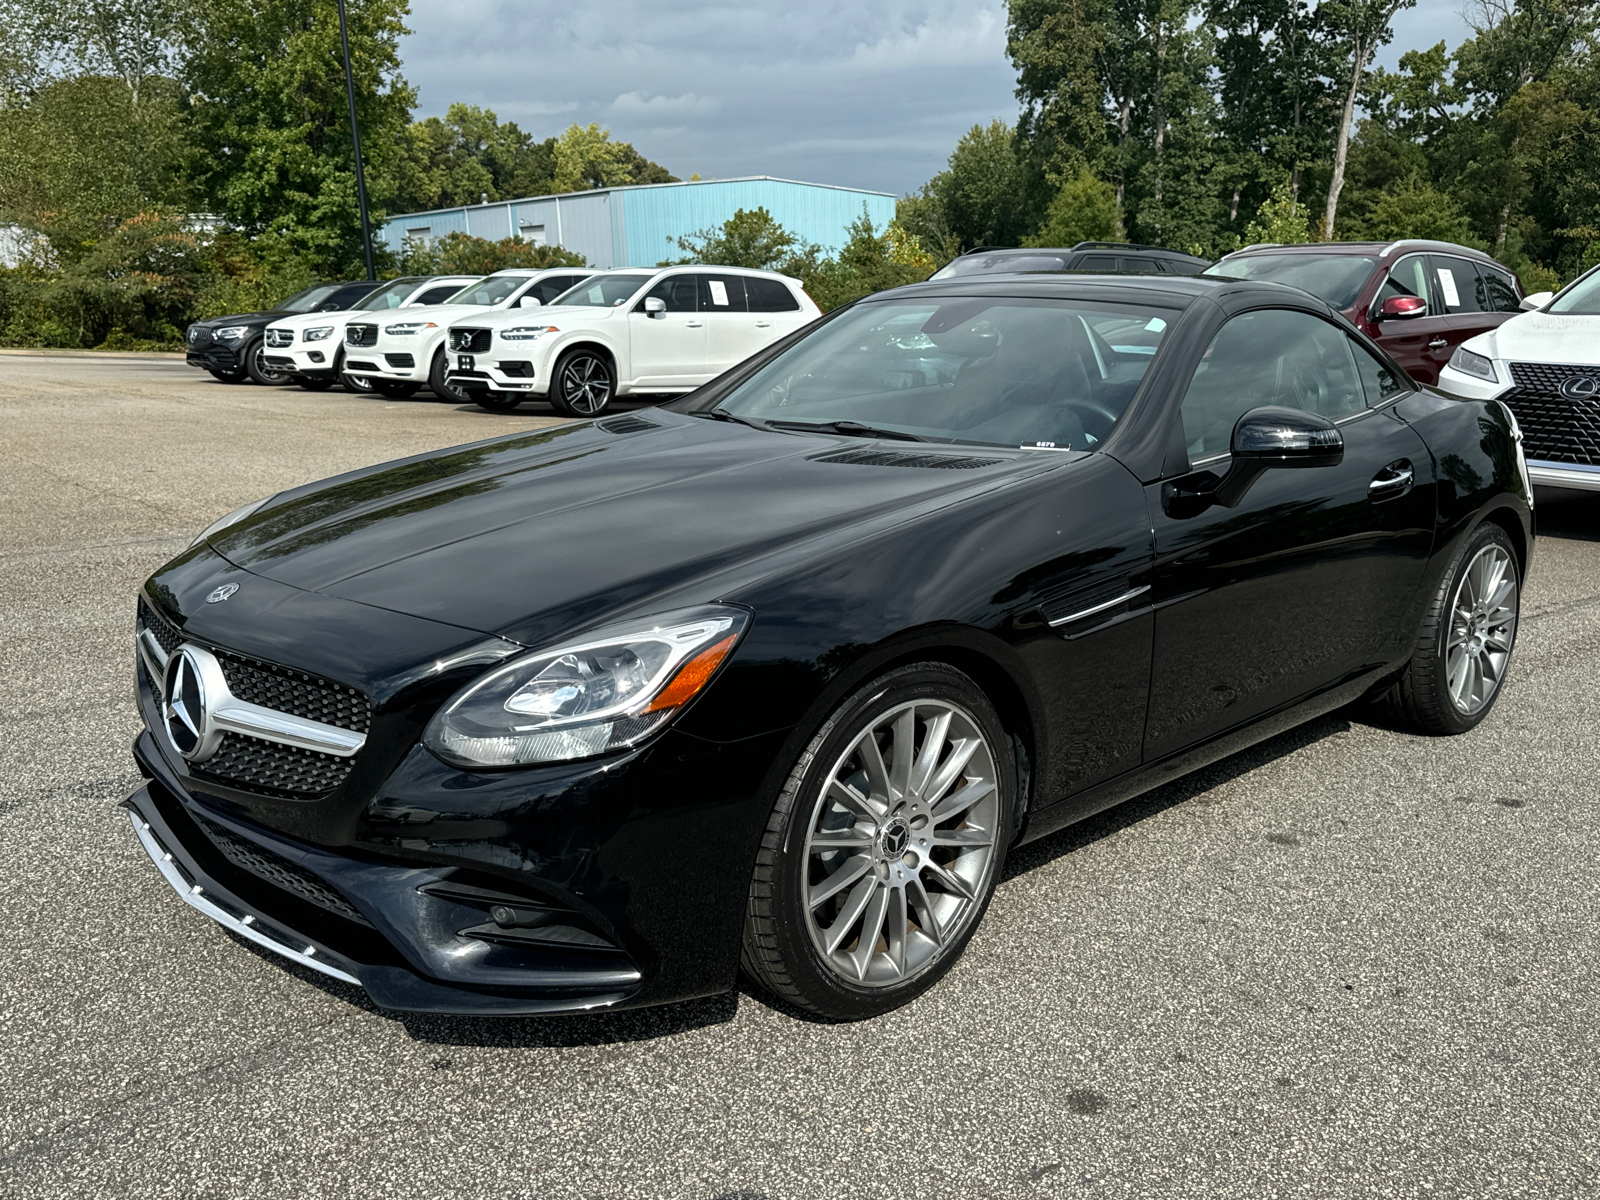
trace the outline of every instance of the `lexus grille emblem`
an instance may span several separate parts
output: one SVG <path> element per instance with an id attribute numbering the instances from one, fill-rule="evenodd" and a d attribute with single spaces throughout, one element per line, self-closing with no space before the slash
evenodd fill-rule
<path id="1" fill-rule="evenodd" d="M 207 718 L 205 693 L 199 663 L 192 648 L 185 646 L 169 659 L 164 686 L 163 716 L 170 739 L 183 757 L 192 761 L 201 756 L 206 747 Z"/>
<path id="2" fill-rule="evenodd" d="M 1563 380 L 1559 388 L 1559 394 L 1564 398 L 1571 400 L 1594 399 L 1600 391 L 1600 379 L 1590 376 L 1576 375 Z"/>
<path id="3" fill-rule="evenodd" d="M 206 598 L 206 603 L 213 604 L 224 602 L 238 592 L 240 585 L 236 583 L 228 583 L 219 586 L 209 593 Z"/>

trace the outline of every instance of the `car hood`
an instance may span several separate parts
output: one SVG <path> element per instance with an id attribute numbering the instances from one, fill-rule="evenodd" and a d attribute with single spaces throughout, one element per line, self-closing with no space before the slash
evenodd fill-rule
<path id="1" fill-rule="evenodd" d="M 257 312 L 228 315 L 191 322 L 193 326 L 210 329 L 239 324 L 252 324 L 265 323 L 301 314 L 294 314 L 281 311 L 261 311 Z"/>
<path id="2" fill-rule="evenodd" d="M 851 538 L 969 495 L 1059 467 L 1082 456 L 952 447 L 935 450 L 832 436 L 790 435 L 657 411 L 546 429 L 407 459 L 283 493 L 250 517 L 210 538 L 213 549 L 243 569 L 287 585 L 533 644 L 612 616 L 649 611 L 670 594 L 678 604 L 715 600 L 780 558 L 791 564 L 808 543 Z M 929 452 L 982 462 L 973 468 L 937 469 L 914 464 Z M 821 458 L 866 450 L 901 465 L 826 462 Z M 621 435 L 605 429 L 636 427 L 643 420 L 651 427 Z"/>
<path id="3" fill-rule="evenodd" d="M 377 312 L 363 312 L 354 315 L 381 319 L 396 317 L 403 312 L 406 320 L 446 319 L 450 318 L 461 319 L 464 315 L 477 313 L 486 314 L 501 311 L 497 308 L 490 306 L 458 304 L 433 304 L 399 308 Z"/>
<path id="4" fill-rule="evenodd" d="M 597 321 L 610 318 L 619 310 L 615 308 L 564 306 L 541 306 L 530 308 L 499 308 L 482 310 L 482 317 L 456 315 L 449 324 L 498 329 L 529 323 L 553 327 L 561 331 L 577 328 L 589 328 Z"/>
<path id="5" fill-rule="evenodd" d="M 271 322 L 271 327 L 293 329 L 297 330 L 325 324 L 339 324 L 363 315 L 375 315 L 360 310 L 348 309 L 290 315 L 277 318 Z M 387 312 L 396 310 L 383 310 Z"/>
<path id="6" fill-rule="evenodd" d="M 1542 312 L 1529 312 L 1511 318 L 1492 331 L 1469 340 L 1465 344 L 1471 351 L 1502 360 L 1565 364 L 1600 365 L 1600 316 L 1551 314 Z"/>

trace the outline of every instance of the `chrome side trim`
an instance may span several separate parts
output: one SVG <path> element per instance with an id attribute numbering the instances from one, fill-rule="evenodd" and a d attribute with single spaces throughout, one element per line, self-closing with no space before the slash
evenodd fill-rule
<path id="1" fill-rule="evenodd" d="M 158 694 L 164 693 L 165 678 L 168 656 L 150 629 L 140 629 L 136 636 L 136 645 L 143 658 L 147 670 Z"/>
<path id="2" fill-rule="evenodd" d="M 1150 585 L 1144 585 L 1086 609 L 1055 619 L 1048 621 L 1049 626 L 1054 628 L 1081 620 L 1129 601 L 1149 591 Z"/>
<path id="3" fill-rule="evenodd" d="M 1527 463 L 1528 474 L 1532 483 L 1536 485 L 1593 491 L 1600 491 L 1600 467 L 1580 464 L 1558 464 L 1529 459 Z"/>
<path id="4" fill-rule="evenodd" d="M 255 917 L 247 915 L 242 919 L 235 917 L 211 901 L 200 886 L 188 884 L 173 865 L 173 857 L 152 834 L 150 825 L 135 812 L 130 812 L 130 820 L 136 835 L 166 882 L 189 905 L 231 931 L 304 966 L 351 985 L 361 986 L 360 981 L 348 973 L 316 957 L 317 947 L 308 945 L 301 951 L 266 935 L 256 928 Z"/>

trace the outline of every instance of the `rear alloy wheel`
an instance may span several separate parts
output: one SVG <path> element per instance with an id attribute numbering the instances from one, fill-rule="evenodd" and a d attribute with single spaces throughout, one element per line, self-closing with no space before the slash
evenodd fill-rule
<path id="1" fill-rule="evenodd" d="M 484 389 L 473 392 L 474 403 L 485 409 L 498 412 L 510 411 L 518 407 L 524 397 L 517 393 L 510 393 Z"/>
<path id="2" fill-rule="evenodd" d="M 934 985 L 957 960 L 988 906 L 1013 828 L 1015 776 L 1009 741 L 991 704 L 972 680 L 947 664 L 928 662 L 899 668 L 859 689 L 834 712 L 800 757 L 780 795 L 761 843 L 748 901 L 742 964 L 749 975 L 775 995 L 829 1019 L 850 1020 L 873 1016 L 906 1003 Z"/>
<path id="3" fill-rule="evenodd" d="M 615 380 L 610 362 L 597 351 L 580 348 L 568 352 L 556 363 L 549 394 L 549 401 L 556 412 L 562 415 L 586 418 L 599 416 L 608 409 L 615 392 Z"/>
<path id="4" fill-rule="evenodd" d="M 371 386 L 377 393 L 391 399 L 403 399 L 414 395 L 420 388 L 420 384 L 374 378 L 370 378 Z"/>
<path id="5" fill-rule="evenodd" d="M 457 403 L 467 403 L 472 400 L 465 390 L 447 383 L 448 361 L 446 350 L 442 346 L 435 354 L 430 368 L 428 386 L 438 400 Z"/>
<path id="6" fill-rule="evenodd" d="M 289 370 L 269 367 L 264 361 L 265 349 L 263 341 L 259 339 L 247 348 L 244 355 L 247 371 L 251 379 L 256 383 L 263 386 L 282 386 L 291 382 L 292 374 Z"/>
<path id="7" fill-rule="evenodd" d="M 1514 648 L 1520 610 L 1520 570 L 1515 548 L 1505 529 L 1488 521 L 1464 541 L 1429 604 L 1410 664 L 1378 703 L 1412 727 L 1434 734 L 1458 734 L 1472 729 L 1488 715 L 1501 691 Z"/>

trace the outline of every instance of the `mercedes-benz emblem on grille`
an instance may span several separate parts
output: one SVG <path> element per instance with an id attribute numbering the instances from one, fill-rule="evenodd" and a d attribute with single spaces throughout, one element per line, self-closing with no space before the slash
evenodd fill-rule
<path id="1" fill-rule="evenodd" d="M 197 329 L 191 329 L 188 331 L 187 340 L 191 344 L 197 341 L 199 336 L 200 331 Z"/>
<path id="2" fill-rule="evenodd" d="M 1590 376 L 1576 375 L 1563 380 L 1559 388 L 1559 393 L 1564 399 L 1575 400 L 1594 399 L 1600 392 L 1600 378 Z"/>
<path id="3" fill-rule="evenodd" d="M 187 760 L 196 761 L 208 756 L 214 751 L 220 735 L 208 736 L 205 688 L 202 679 L 201 666 L 193 649 L 186 645 L 169 659 L 166 673 L 162 713 L 169 737 L 180 754 Z"/>
<path id="4" fill-rule="evenodd" d="M 224 602 L 238 592 L 240 585 L 236 583 L 228 583 L 219 586 L 209 593 L 206 598 L 206 603 L 213 604 Z"/>

